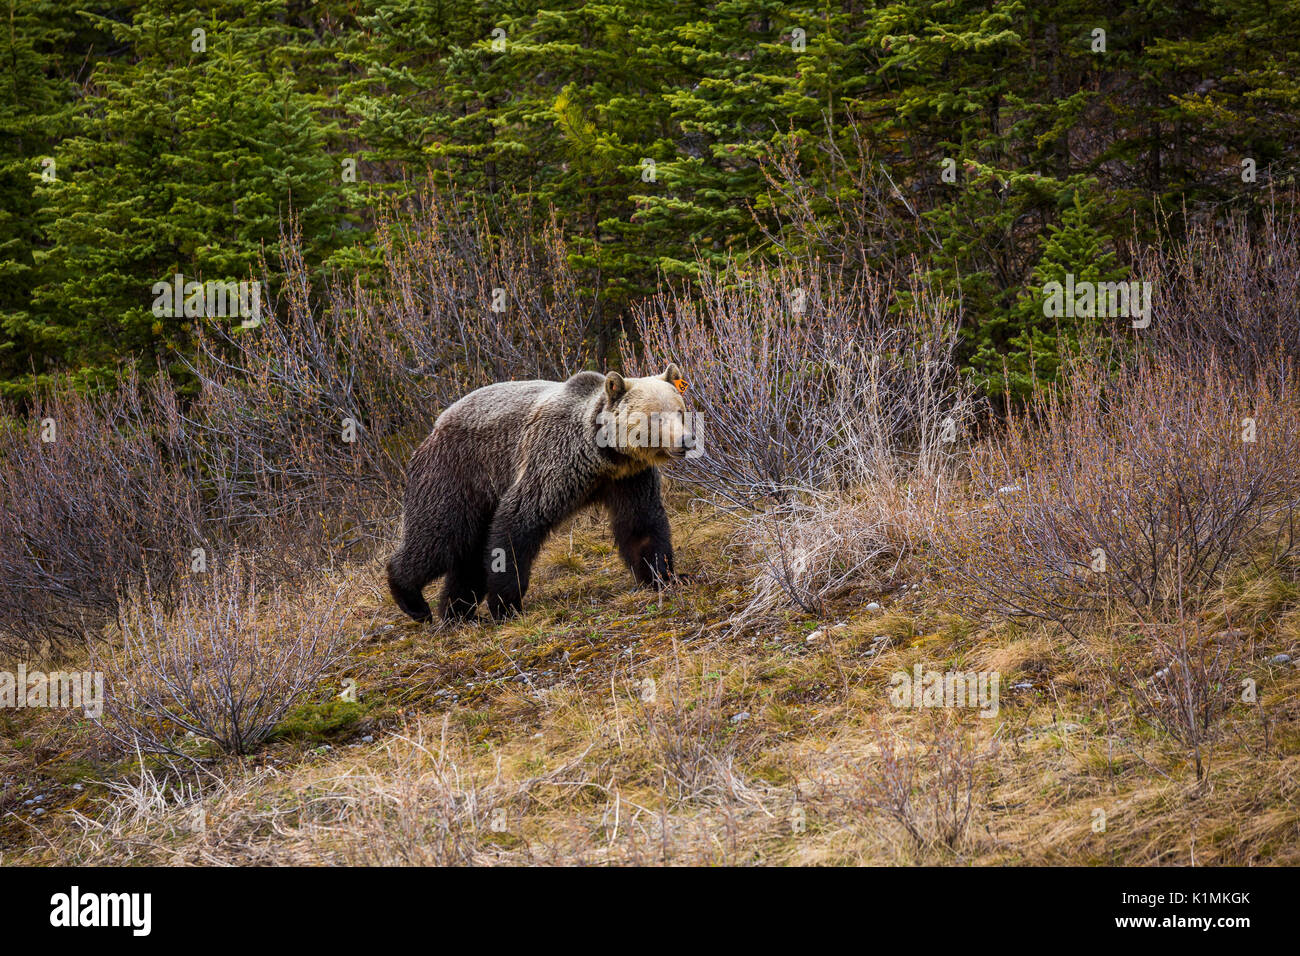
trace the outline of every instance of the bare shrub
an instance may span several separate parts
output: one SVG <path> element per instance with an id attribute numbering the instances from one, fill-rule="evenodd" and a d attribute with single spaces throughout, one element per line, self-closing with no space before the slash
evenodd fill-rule
<path id="1" fill-rule="evenodd" d="M 512 378 L 564 379 L 593 360 L 591 308 L 570 261 L 561 227 L 553 216 L 540 216 L 529 206 L 505 215 L 478 208 L 465 212 L 431 187 L 400 215 L 381 220 L 380 245 L 390 279 L 380 286 L 377 297 L 364 301 L 370 313 L 381 316 L 408 360 L 405 366 L 413 376 L 463 375 L 463 386 L 442 397 L 458 398 L 467 387 Z"/>
<path id="2" fill-rule="evenodd" d="M 373 281 L 332 279 L 315 290 L 296 228 L 287 228 L 280 247 L 287 278 L 270 305 L 274 316 L 256 329 L 204 335 L 193 371 L 204 387 L 194 416 L 195 444 L 205 452 L 205 464 L 244 517 L 258 516 L 287 499 L 329 497 L 343 505 L 354 528 L 399 500 L 408 453 L 427 433 L 439 412 L 474 387 L 509 378 L 565 378 L 591 361 L 586 341 L 589 320 L 556 223 L 543 223 L 534 239 L 531 214 L 490 222 L 486 212 L 466 213 L 432 188 L 401 208 L 388 210 L 377 225 L 376 240 L 383 267 Z"/>
<path id="3" fill-rule="evenodd" d="M 1146 625 L 1142 630 L 1151 651 L 1162 665 L 1153 677 L 1145 679 L 1129 671 L 1139 710 L 1186 750 L 1192 757 L 1198 781 L 1203 781 L 1208 773 L 1217 724 L 1232 704 L 1232 690 L 1229 679 L 1236 660 L 1236 649 L 1230 641 L 1214 643 L 1201 633 L 1199 622 L 1184 619 L 1166 626 Z"/>
<path id="4" fill-rule="evenodd" d="M 184 396 L 163 376 L 144 387 L 131 375 L 102 395 L 87 397 L 65 380 L 36 402 L 32 416 L 0 406 L 0 629 L 0 646 L 92 637 L 111 619 L 119 590 L 150 581 L 151 602 L 169 603 L 194 548 L 236 550 L 258 556 L 261 571 L 286 577 L 311 571 L 358 547 L 385 539 L 401 493 L 406 461 L 441 409 L 471 388 L 505 377 L 563 377 L 587 363 L 587 315 L 555 223 L 544 224 L 536 238 L 527 212 L 512 220 L 465 212 L 431 191 L 408 207 L 391 211 L 378 226 L 378 249 L 386 265 L 375 283 L 332 278 L 314 289 L 296 228 L 286 228 L 280 252 L 286 275 L 261 326 L 226 330 L 212 323 L 197 330 L 198 353 L 188 367 L 199 393 Z M 41 422 L 48 417 L 58 431 L 55 443 L 41 442 Z M 497 288 L 504 311 L 492 311 Z"/>
<path id="5" fill-rule="evenodd" d="M 322 677 L 350 648 L 347 632 L 351 617 L 341 605 L 341 588 L 330 594 L 322 584 L 299 591 L 290 602 L 283 586 L 261 587 L 256 570 L 236 556 L 223 566 L 188 581 L 180 588 L 178 607 L 171 615 L 154 599 L 148 583 L 123 603 L 117 614 L 121 645 L 113 657 L 96 650 L 96 663 L 106 674 L 104 713 L 98 723 L 110 740 L 124 750 L 192 757 L 194 745 L 208 739 L 228 753 L 246 754 L 267 738 L 295 701 L 314 690 Z"/>
<path id="6" fill-rule="evenodd" d="M 753 593 L 749 606 L 735 618 L 739 623 L 789 600 L 805 611 L 824 617 L 828 612 L 828 602 L 851 590 L 882 582 L 891 563 L 895 564 L 907 535 L 890 512 L 875 500 L 809 491 L 801 498 L 761 510 L 749 517 L 738 536 L 752 556 Z"/>
<path id="7" fill-rule="evenodd" d="M 32 413 L 19 418 L 15 409 L 0 408 L 0 581 L 0 650 L 15 650 L 22 645 L 60 644 L 97 631 L 112 615 L 119 586 L 150 575 L 165 592 L 183 569 L 190 550 L 206 541 L 202 504 L 194 482 L 183 477 L 185 466 L 174 393 L 164 379 L 146 388 L 130 373 L 116 390 L 91 397 L 69 390 L 35 398 Z"/>
<path id="8" fill-rule="evenodd" d="M 952 601 L 962 609 L 1045 619 L 1074 630 L 1112 604 L 1150 622 L 1173 620 L 1176 608 L 1204 594 L 1250 554 L 1261 549 L 1269 560 L 1279 560 L 1294 548 L 1294 514 L 1300 487 L 1300 405 L 1291 368 L 1282 361 L 1248 383 L 1208 354 L 1191 368 L 1146 358 L 1112 375 L 1105 357 L 1080 357 L 1066 374 L 1066 387 L 1037 398 L 1027 412 L 1013 415 L 1005 431 L 979 448 L 971 463 L 973 504 L 936 522 L 929 535 L 935 562 Z"/>
<path id="9" fill-rule="evenodd" d="M 889 730 L 873 725 L 872 736 L 879 752 L 876 759 L 858 766 L 848 797 L 851 806 L 860 810 L 882 813 L 897 822 L 921 849 L 940 844 L 950 849 L 957 849 L 965 836 L 973 809 L 976 767 L 980 756 L 971 739 L 952 721 L 930 723 L 927 738 L 922 744 L 912 737 L 901 740 Z"/>
<path id="10" fill-rule="evenodd" d="M 623 362 L 630 367 L 662 367 L 667 361 L 680 361 L 690 377 L 688 406 L 704 416 L 703 454 L 681 468 L 682 477 L 735 504 L 748 506 L 760 500 L 782 501 L 808 488 L 847 488 L 868 479 L 885 481 L 913 474 L 941 473 L 973 416 L 973 405 L 953 362 L 956 334 L 954 303 L 918 285 L 908 290 L 911 304 L 903 315 L 893 315 L 888 306 L 893 290 L 868 274 L 848 286 L 825 279 L 817 270 L 798 264 L 747 269 L 732 264 L 726 271 L 701 276 L 699 297 L 680 287 L 662 291 L 637 313 L 636 331 L 644 353 L 640 361 L 627 344 Z"/>
<path id="11" fill-rule="evenodd" d="M 1194 365 L 1212 351 L 1225 366 L 1248 378 L 1271 368 L 1280 355 L 1294 365 L 1300 361 L 1300 324 L 1295 313 L 1300 291 L 1300 219 L 1291 210 L 1265 208 L 1256 223 L 1240 215 L 1211 223 L 1189 224 L 1184 235 L 1139 249 L 1135 273 L 1154 283 L 1151 326 L 1139 334 L 1139 342 L 1183 365 Z"/>
<path id="12" fill-rule="evenodd" d="M 957 471 L 977 409 L 973 393 L 955 366 L 956 315 L 953 303 L 917 284 L 909 287 L 899 314 L 890 311 L 891 287 L 868 272 L 847 284 L 800 264 L 744 269 L 734 263 L 727 271 L 702 276 L 698 298 L 683 290 L 665 290 L 638 314 L 637 330 L 649 368 L 679 359 L 689 371 L 688 408 L 702 415 L 702 455 L 677 467 L 674 473 L 721 501 L 748 512 L 740 539 L 752 556 L 756 598 L 747 611 L 757 613 L 787 599 L 807 610 L 822 614 L 827 599 L 848 586 L 877 582 L 883 569 L 896 565 L 908 542 L 907 526 L 920 510 L 936 507 Z M 628 352 L 624 362 L 634 366 L 638 360 Z"/>

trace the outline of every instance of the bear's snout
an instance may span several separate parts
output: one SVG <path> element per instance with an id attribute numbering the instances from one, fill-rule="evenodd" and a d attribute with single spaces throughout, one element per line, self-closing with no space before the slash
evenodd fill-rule
<path id="1" fill-rule="evenodd" d="M 682 413 L 675 413 L 666 417 L 664 426 L 661 431 L 662 442 L 661 449 L 671 459 L 683 459 L 694 446 L 694 437 L 688 423 L 687 416 Z"/>

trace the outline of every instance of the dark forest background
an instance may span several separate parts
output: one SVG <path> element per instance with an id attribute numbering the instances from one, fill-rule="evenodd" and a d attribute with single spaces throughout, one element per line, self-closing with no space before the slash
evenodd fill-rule
<path id="1" fill-rule="evenodd" d="M 202 281 L 265 277 L 273 291 L 286 273 L 280 238 L 294 221 L 298 253 L 314 275 L 364 283 L 385 267 L 375 224 L 430 188 L 486 232 L 551 225 L 562 240 L 595 364 L 617 362 L 630 308 L 664 283 L 697 282 L 702 269 L 794 255 L 850 277 L 864 271 L 924 279 L 961 299 L 961 359 L 990 393 L 1024 389 L 1031 373 L 1050 375 L 1063 331 L 1044 317 L 1034 288 L 1067 272 L 1094 281 L 1132 277 L 1141 246 L 1178 242 L 1196 225 L 1259 220 L 1293 193 L 1300 136 L 1300 2 L 976 2 L 818 3 L 736 2 L 538 3 L 388 0 L 0 0 L 0 385 L 19 402 L 41 383 L 111 384 L 132 364 L 146 379 L 194 350 L 194 319 L 153 315 L 151 286 L 178 273 Z"/>

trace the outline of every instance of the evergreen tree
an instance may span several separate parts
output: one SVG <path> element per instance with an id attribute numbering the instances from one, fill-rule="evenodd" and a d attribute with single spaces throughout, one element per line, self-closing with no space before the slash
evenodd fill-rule
<path id="1" fill-rule="evenodd" d="M 1097 225 L 1100 203 L 1077 193 L 1058 224 L 1049 225 L 1049 236 L 1027 286 L 1005 319 L 997 318 L 984 323 L 985 338 L 972 363 L 985 375 L 989 394 L 1001 394 L 1004 389 L 1021 398 L 1037 387 L 1054 382 L 1063 358 L 1076 351 L 1084 340 L 1104 346 L 1120 323 L 1128 323 L 1131 317 L 1104 315 L 1106 304 L 1095 293 L 1102 284 L 1127 282 L 1130 278 Z M 1068 302 L 1071 290 L 1087 287 L 1090 295 L 1080 295 Z M 999 335 L 1007 336 L 1004 349 L 996 349 L 993 343 Z M 1053 283 L 1060 291 L 1048 291 Z"/>
<path id="2" fill-rule="evenodd" d="M 60 171 L 54 155 L 59 142 L 71 131 L 75 100 L 74 72 L 81 67 L 82 50 L 102 50 L 104 37 L 75 12 L 88 6 L 78 0 L 8 0 L 2 7 L 6 28 L 0 31 L 0 180 L 0 394 L 22 396 L 34 376 L 45 370 L 48 357 L 43 353 L 41 331 L 51 316 L 32 304 L 33 291 L 44 282 L 47 241 L 38 224 L 40 183 L 58 178 Z"/>
<path id="3" fill-rule="evenodd" d="M 776 0 L 544 0 L 509 4 L 471 0 L 6 0 L 0 110 L 0 388 L 14 393 L 53 365 L 106 369 L 131 356 L 162 367 L 188 346 L 193 319 L 152 314 L 151 285 L 178 272 L 196 279 L 247 279 L 292 208 L 314 266 L 379 267 L 365 231 L 375 205 L 434 180 L 462 201 L 498 214 L 557 218 L 590 299 L 598 348 L 611 353 L 628 307 L 665 275 L 683 279 L 729 258 L 819 253 L 815 240 L 862 224 L 835 221 L 847 202 L 881 202 L 890 241 L 867 243 L 853 268 L 892 269 L 907 261 L 962 301 L 965 356 L 976 373 L 1024 392 L 1031 367 L 1047 377 L 1063 343 L 1034 302 L 1035 290 L 1061 269 L 1100 279 L 1125 270 L 1123 238 L 1152 238 L 1158 211 L 1201 216 L 1260 205 L 1270 186 L 1293 190 L 1300 143 L 1300 24 L 1287 3 L 1156 0 L 1138 6 L 1077 0 L 898 0 L 887 5 L 781 3 Z M 819 218 L 816 230 L 764 242 L 779 226 L 780 202 L 766 188 L 774 156 L 795 157 Z M 863 180 L 852 165 L 858 160 L 880 176 Z M 848 165 L 826 161 L 835 149 L 850 155 Z"/>
<path id="4" fill-rule="evenodd" d="M 107 64 L 96 70 L 93 83 L 98 92 L 84 103 L 78 115 L 78 134 L 64 141 L 56 153 L 62 176 L 43 188 L 53 278 L 35 294 L 54 318 L 33 331 L 68 366 L 108 367 L 125 354 L 143 357 L 147 368 L 171 365 L 173 350 L 187 348 L 194 317 L 155 314 L 153 285 L 179 274 L 196 281 L 256 280 L 258 254 L 276 243 L 282 221 L 292 211 L 300 217 L 310 253 L 318 260 L 338 242 L 343 221 L 340 166 L 325 150 L 325 132 L 304 95 L 262 55 L 282 33 L 283 3 L 263 2 L 252 11 L 216 3 L 206 11 L 166 0 L 145 0 L 129 24 L 112 24 L 113 34 L 133 51 L 129 62 Z"/>

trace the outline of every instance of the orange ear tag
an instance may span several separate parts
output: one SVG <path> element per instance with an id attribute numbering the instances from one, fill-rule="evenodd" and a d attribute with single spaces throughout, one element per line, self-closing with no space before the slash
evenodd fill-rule
<path id="1" fill-rule="evenodd" d="M 688 387 L 685 380 L 680 378 L 672 381 L 674 385 L 680 393 L 685 393 Z"/>

